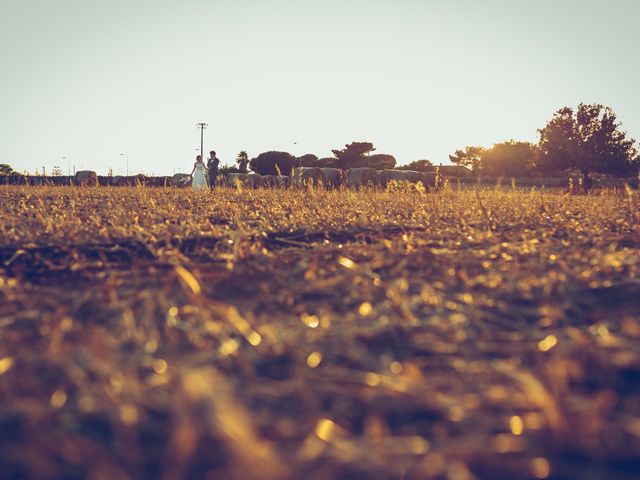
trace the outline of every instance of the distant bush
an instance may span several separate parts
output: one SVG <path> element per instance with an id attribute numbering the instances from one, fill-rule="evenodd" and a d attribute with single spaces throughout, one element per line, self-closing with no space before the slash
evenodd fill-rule
<path id="1" fill-rule="evenodd" d="M 395 168 L 396 164 L 396 160 L 394 156 L 389 154 L 373 154 L 366 157 L 366 166 L 372 168 L 379 170 L 387 169 L 391 169 Z"/>
<path id="2" fill-rule="evenodd" d="M 250 164 L 251 170 L 262 175 L 277 175 L 279 174 L 288 175 L 289 173 L 295 165 L 296 158 L 288 152 L 272 151 L 260 153 L 256 158 L 251 159 Z"/>
<path id="3" fill-rule="evenodd" d="M 306 154 L 295 158 L 295 167 L 316 167 L 319 160 L 317 156 L 313 154 Z"/>
<path id="4" fill-rule="evenodd" d="M 236 167 L 231 166 L 227 166 L 225 165 L 219 169 L 219 174 L 222 175 L 226 175 L 230 173 L 242 173 L 240 169 Z"/>
<path id="5" fill-rule="evenodd" d="M 328 167 L 332 168 L 336 167 L 338 159 L 334 157 L 325 157 L 318 159 L 318 160 L 315 166 L 322 168 Z"/>
<path id="6" fill-rule="evenodd" d="M 435 171 L 436 168 L 430 160 L 425 159 L 421 160 L 417 160 L 412 162 L 407 165 L 396 167 L 400 170 L 419 171 L 424 172 L 428 172 Z"/>
<path id="7" fill-rule="evenodd" d="M 536 162 L 538 155 L 538 150 L 536 146 L 528 142 L 522 142 L 508 141 L 494 144 L 490 149 L 486 149 L 482 155 L 481 172 L 483 176 L 494 177 L 525 177 L 530 176 Z"/>

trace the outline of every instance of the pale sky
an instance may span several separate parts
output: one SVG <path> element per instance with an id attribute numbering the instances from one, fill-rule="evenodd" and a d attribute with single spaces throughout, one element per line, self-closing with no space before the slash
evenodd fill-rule
<path id="1" fill-rule="evenodd" d="M 196 122 L 206 122 L 205 151 L 215 149 L 223 163 L 231 163 L 241 149 L 253 156 L 267 150 L 285 150 L 297 155 L 312 153 L 322 157 L 352 141 L 372 141 L 380 153 L 391 153 L 402 164 L 421 158 L 447 164 L 449 154 L 467 145 L 489 145 L 509 139 L 537 141 L 537 132 L 560 107 L 595 102 L 612 106 L 629 135 L 640 140 L 640 1 L 632 0 L 252 0 L 0 0 L 0 163 L 8 163 L 19 171 L 59 165 L 67 173 L 67 164 L 105 174 L 110 166 L 116 174 L 124 174 L 128 159 L 130 173 L 170 174 L 190 171 L 200 143 Z"/>

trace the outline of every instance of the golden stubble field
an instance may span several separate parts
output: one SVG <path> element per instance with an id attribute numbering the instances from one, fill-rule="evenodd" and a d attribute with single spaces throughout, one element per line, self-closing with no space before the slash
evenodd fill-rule
<path id="1" fill-rule="evenodd" d="M 640 470 L 640 193 L 629 191 L 602 191 L 588 197 L 533 190 L 447 188 L 435 194 L 416 191 L 230 190 L 199 195 L 187 190 L 136 188 L 0 187 L 0 478 L 151 478 L 320 479 L 333 478 L 469 480 L 475 478 L 639 478 Z"/>

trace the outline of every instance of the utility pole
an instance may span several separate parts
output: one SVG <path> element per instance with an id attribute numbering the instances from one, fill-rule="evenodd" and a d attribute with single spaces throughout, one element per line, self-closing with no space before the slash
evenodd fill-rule
<path id="1" fill-rule="evenodd" d="M 201 131 L 201 138 L 200 155 L 204 162 L 203 147 L 203 130 L 207 128 L 207 124 L 203 122 L 199 123 L 196 124 L 196 125 Z"/>

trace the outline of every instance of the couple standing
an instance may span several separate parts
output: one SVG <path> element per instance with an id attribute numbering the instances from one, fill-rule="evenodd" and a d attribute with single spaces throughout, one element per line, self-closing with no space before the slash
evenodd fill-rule
<path id="1" fill-rule="evenodd" d="M 216 185 L 220 162 L 216 155 L 215 151 L 209 151 L 209 157 L 205 166 L 201 155 L 198 155 L 191 174 L 192 182 L 192 189 L 195 191 L 205 190 L 209 188 L 213 189 Z"/>

